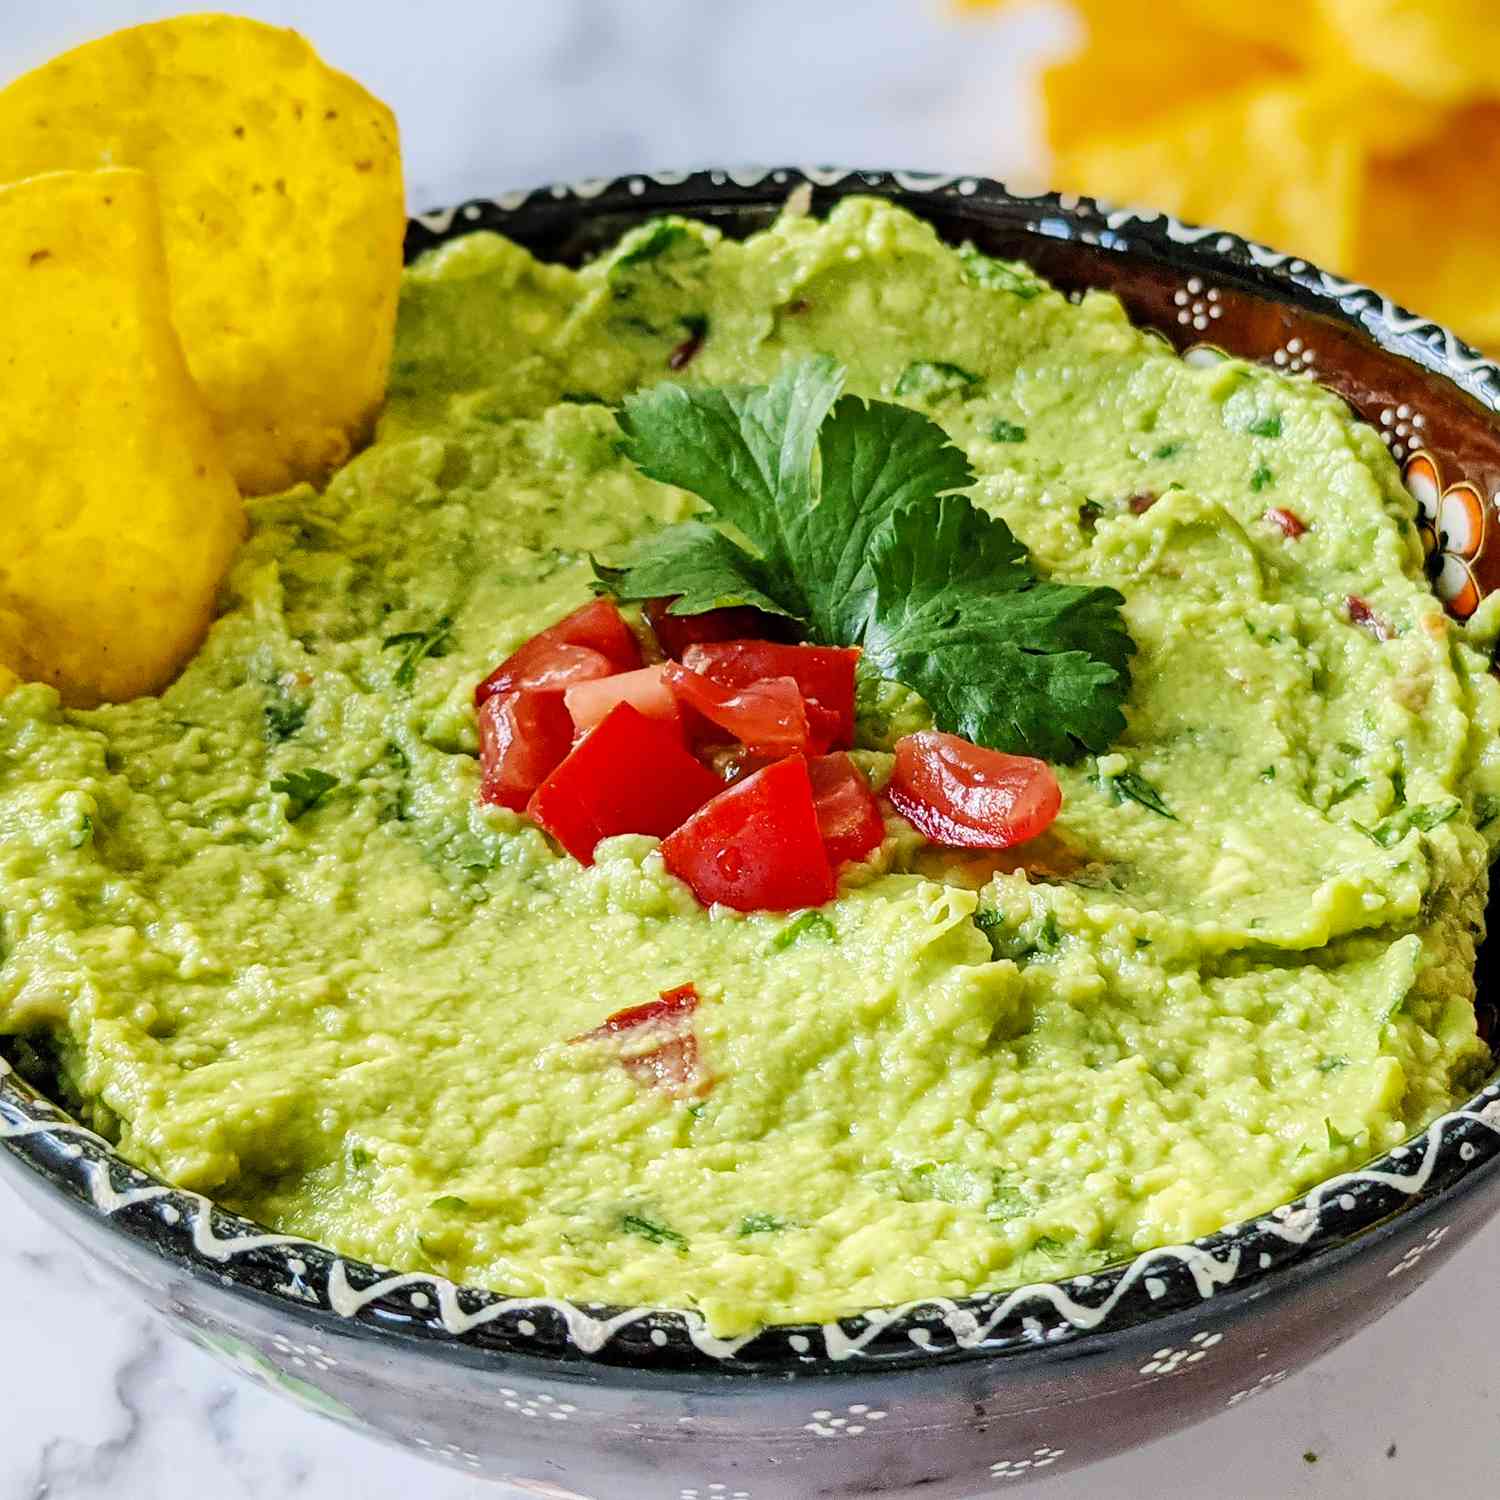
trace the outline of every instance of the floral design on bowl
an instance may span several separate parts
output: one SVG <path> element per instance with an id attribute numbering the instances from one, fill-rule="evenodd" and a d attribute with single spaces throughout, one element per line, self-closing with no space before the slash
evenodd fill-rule
<path id="1" fill-rule="evenodd" d="M 1487 532 L 1487 506 L 1475 484 L 1463 479 L 1444 486 L 1439 460 L 1424 448 L 1412 456 L 1405 465 L 1404 480 L 1419 507 L 1418 525 L 1435 590 L 1453 616 L 1461 620 L 1469 619 L 1485 595 L 1473 566 L 1484 546 Z"/>

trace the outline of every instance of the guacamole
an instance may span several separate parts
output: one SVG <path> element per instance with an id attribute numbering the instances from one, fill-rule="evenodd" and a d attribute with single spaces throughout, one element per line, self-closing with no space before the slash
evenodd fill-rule
<path id="1" fill-rule="evenodd" d="M 1258 1213 L 1394 1144 L 1459 1098 L 1489 1067 L 1475 1024 L 1473 966 L 1500 819 L 1500 686 L 1427 589 L 1413 506 L 1380 439 L 1318 385 L 1236 362 L 1186 363 L 1103 294 L 1067 298 L 1018 267 L 945 246 L 925 224 L 886 203 L 849 199 L 823 223 L 792 214 L 743 244 L 679 220 L 646 226 L 582 271 L 553 266 L 486 232 L 438 248 L 406 274 L 391 395 L 375 442 L 328 483 L 260 500 L 206 646 L 161 696 L 79 713 L 33 684 L 0 700 L 0 1032 L 130 1159 L 272 1225 L 379 1263 L 529 1295 L 698 1308 L 719 1333 L 1082 1272 Z M 519 814 L 479 804 L 473 688 L 504 655 L 590 597 L 591 566 L 698 506 L 625 461 L 613 405 L 646 384 L 766 382 L 791 358 L 822 352 L 845 363 L 853 392 L 917 406 L 942 425 L 979 474 L 974 503 L 1005 519 L 1051 578 L 1117 587 L 1136 646 L 1126 734 L 1106 753 L 1059 766 L 1063 811 L 1047 834 L 998 856 L 937 849 L 886 809 L 887 838 L 816 914 L 745 914 L 700 906 L 643 835 L 608 839 L 584 867 Z M 697 1044 L 713 1085 L 694 1099 L 653 1088 L 584 1036 L 616 1011 L 694 985 Z M 879 786 L 896 736 L 925 724 L 923 704 L 892 684 L 864 683 L 857 758 Z"/>

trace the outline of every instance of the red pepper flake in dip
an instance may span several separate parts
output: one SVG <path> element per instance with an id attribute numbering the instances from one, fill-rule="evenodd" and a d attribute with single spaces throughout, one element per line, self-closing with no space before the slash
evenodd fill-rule
<path id="1" fill-rule="evenodd" d="M 571 1038 L 569 1043 L 604 1042 L 612 1044 L 621 1065 L 637 1082 L 680 1098 L 701 1097 L 712 1086 L 712 1076 L 704 1069 L 693 1021 L 700 1000 L 694 985 L 689 983 L 661 992 L 659 999 L 617 1011 L 596 1028 Z"/>
<path id="2" fill-rule="evenodd" d="M 1346 597 L 1346 608 L 1351 623 L 1365 630 L 1377 640 L 1382 642 L 1391 639 L 1394 633 L 1389 624 L 1377 614 L 1365 600 L 1354 594 Z"/>
<path id="3" fill-rule="evenodd" d="M 1303 520 L 1293 512 L 1283 507 L 1272 507 L 1265 512 L 1264 519 L 1278 528 L 1289 540 L 1295 540 L 1305 535 L 1309 528 Z"/>
<path id="4" fill-rule="evenodd" d="M 708 330 L 708 319 L 701 315 L 693 315 L 682 319 L 683 326 L 688 330 L 688 337 L 675 347 L 668 358 L 668 367 L 674 371 L 681 370 L 691 363 L 702 347 L 706 339 Z"/>

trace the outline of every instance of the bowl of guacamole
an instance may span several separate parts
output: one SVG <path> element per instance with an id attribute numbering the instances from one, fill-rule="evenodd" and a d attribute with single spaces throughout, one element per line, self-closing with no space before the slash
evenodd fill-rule
<path id="1" fill-rule="evenodd" d="M 1377 295 L 1240 239 L 971 179 L 779 170 L 581 184 L 414 219 L 389 394 L 373 441 L 326 484 L 259 499 L 205 647 L 161 695 L 80 711 L 33 684 L 0 698 L 0 1137 L 7 1176 L 201 1343 L 314 1407 L 542 1494 L 627 1495 L 662 1476 L 681 1494 L 969 1493 L 989 1478 L 1083 1462 L 1248 1398 L 1388 1306 L 1483 1218 L 1500 1141 L 1480 952 L 1500 818 L 1500 607 L 1488 592 L 1500 371 Z"/>

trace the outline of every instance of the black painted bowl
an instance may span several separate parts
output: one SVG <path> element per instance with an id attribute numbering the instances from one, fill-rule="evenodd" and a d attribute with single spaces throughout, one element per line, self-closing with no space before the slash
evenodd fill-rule
<path id="1" fill-rule="evenodd" d="M 1500 1193 L 1500 1082 L 1384 1157 L 1262 1217 L 1090 1276 L 957 1301 L 934 1300 L 822 1326 L 776 1327 L 739 1341 L 716 1341 L 693 1314 L 504 1298 L 421 1274 L 396 1274 L 260 1228 L 136 1170 L 33 1091 L 0 1059 L 0 1166 L 24 1196 L 183 1332 L 260 1380 L 327 1414 L 454 1465 L 541 1495 L 721 1500 L 884 1494 L 964 1495 L 1089 1462 L 1249 1399 L 1370 1322 L 1412 1290 L 1480 1225 Z M 1380 430 L 1423 509 L 1438 592 L 1462 616 L 1500 581 L 1500 546 L 1488 547 L 1500 472 L 1500 370 L 1437 326 L 1406 314 L 1375 293 L 1237 237 L 1064 196 L 1018 197 L 985 180 L 884 172 L 756 170 L 633 177 L 553 187 L 419 217 L 408 228 L 409 255 L 480 226 L 500 230 L 548 258 L 580 260 L 644 217 L 669 210 L 704 218 L 737 235 L 768 223 L 790 190 L 809 186 L 816 212 L 851 192 L 885 195 L 931 221 L 944 236 L 1031 262 L 1063 289 L 1103 287 L 1195 360 L 1236 353 L 1323 381 Z"/>

